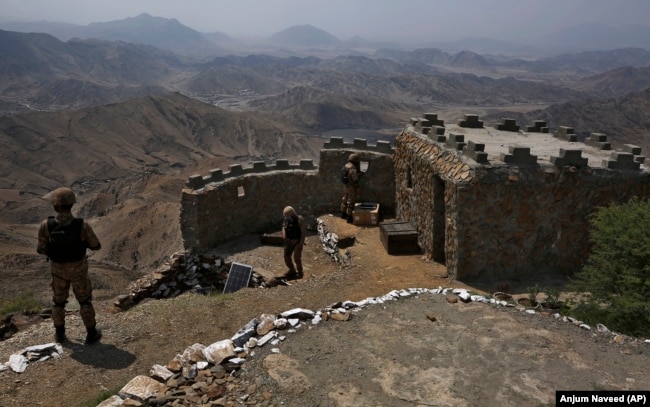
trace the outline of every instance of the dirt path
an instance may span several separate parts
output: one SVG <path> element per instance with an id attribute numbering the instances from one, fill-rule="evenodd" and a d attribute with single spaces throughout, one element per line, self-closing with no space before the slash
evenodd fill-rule
<path id="1" fill-rule="evenodd" d="M 239 385 L 231 387 L 236 399 L 249 391 L 252 406 L 350 406 L 477 405 L 552 405 L 555 389 L 650 389 L 648 344 L 616 341 L 614 335 L 588 331 L 549 316 L 531 315 L 517 310 L 478 303 L 448 302 L 445 295 L 424 293 L 358 310 L 348 321 L 330 321 L 304 327 L 287 334 L 276 355 L 269 347 L 258 348 L 238 374 Z M 250 320 L 264 313 L 279 313 L 296 307 L 318 310 L 340 301 L 359 301 L 407 288 L 468 287 L 461 283 L 447 281 L 445 267 L 423 260 L 420 255 L 388 256 L 380 243 L 378 228 L 352 226 L 333 216 L 323 218 L 339 236 L 354 236 L 355 244 L 340 253 L 351 260 L 343 266 L 335 263 L 323 250 L 317 234 L 309 236 L 304 256 L 305 278 L 290 286 L 261 289 L 245 289 L 228 296 L 184 295 L 171 300 L 147 301 L 125 313 L 109 313 L 109 302 L 98 304 L 98 322 L 105 335 L 100 345 L 89 347 L 81 344 L 84 334 L 78 315 L 69 315 L 69 342 L 62 357 L 30 365 L 24 373 L 0 372 L 0 406 L 85 406 L 104 390 L 114 394 L 136 375 L 147 375 L 154 364 L 164 364 L 196 342 L 206 345 L 229 338 Z M 277 275 L 283 273 L 282 248 L 260 245 L 258 237 L 250 236 L 219 248 L 225 257 Z M 45 322 L 0 343 L 0 360 L 5 361 L 10 354 L 30 345 L 52 342 L 52 327 Z"/>

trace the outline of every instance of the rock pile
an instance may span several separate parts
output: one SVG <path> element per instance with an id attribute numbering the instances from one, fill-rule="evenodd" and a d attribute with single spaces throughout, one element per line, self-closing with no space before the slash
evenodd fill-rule
<path id="1" fill-rule="evenodd" d="M 9 360 L 4 364 L 0 364 L 0 372 L 9 368 L 16 373 L 21 373 L 25 371 L 29 363 L 43 361 L 52 358 L 59 358 L 63 353 L 63 347 L 57 343 L 49 343 L 47 344 L 30 346 L 9 356 Z"/>
<path id="2" fill-rule="evenodd" d="M 218 257 L 207 255 L 200 255 L 180 252 L 172 255 L 166 263 L 153 272 L 131 283 L 127 294 L 119 295 L 114 305 L 123 310 L 128 309 L 147 298 L 154 298 L 161 299 L 174 297 L 189 291 L 206 294 L 211 292 L 223 290 L 226 282 L 231 264 Z M 248 287 L 256 287 L 263 286 L 265 281 L 263 276 L 258 273 L 253 272 Z"/>
<path id="3" fill-rule="evenodd" d="M 357 302 L 348 301 L 336 303 L 317 311 L 298 308 L 286 311 L 278 315 L 263 314 L 253 319 L 228 339 L 219 341 L 207 346 L 196 344 L 189 347 L 181 354 L 177 355 L 165 366 L 157 365 L 152 367 L 149 376 L 137 376 L 112 397 L 97 407 L 122 406 L 178 406 L 201 405 L 226 406 L 243 405 L 273 407 L 273 394 L 264 388 L 264 380 L 245 376 L 245 362 L 256 356 L 256 350 L 265 346 L 271 346 L 270 353 L 280 353 L 281 343 L 287 339 L 287 335 L 303 327 L 330 321 L 348 321 L 363 308 L 375 304 L 382 304 L 415 295 L 428 294 L 443 294 L 451 302 L 480 302 L 497 307 L 510 307 L 521 312 L 555 317 L 587 330 L 592 329 L 588 325 L 569 317 L 565 317 L 554 311 L 544 310 L 542 312 L 516 304 L 512 299 L 506 300 L 501 296 L 487 297 L 473 294 L 465 289 L 438 288 L 434 289 L 414 288 L 406 290 L 395 290 L 381 297 L 373 297 Z M 429 320 L 436 321 L 435 315 L 425 315 Z M 608 332 L 604 326 L 598 326 L 599 332 Z"/>

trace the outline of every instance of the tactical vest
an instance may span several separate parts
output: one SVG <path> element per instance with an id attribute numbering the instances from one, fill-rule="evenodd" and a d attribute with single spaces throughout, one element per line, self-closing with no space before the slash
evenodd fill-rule
<path id="1" fill-rule="evenodd" d="M 49 241 L 47 246 L 46 253 L 50 260 L 57 263 L 64 263 L 80 261 L 86 256 L 87 242 L 82 241 L 81 237 L 83 222 L 83 218 L 74 218 L 71 223 L 65 226 L 57 222 L 53 216 L 48 218 L 47 224 L 49 235 Z"/>
<path id="2" fill-rule="evenodd" d="M 297 240 L 301 238 L 301 230 L 298 217 L 296 216 L 292 216 L 285 219 L 285 223 L 284 227 L 285 231 L 285 238 L 292 240 Z"/>

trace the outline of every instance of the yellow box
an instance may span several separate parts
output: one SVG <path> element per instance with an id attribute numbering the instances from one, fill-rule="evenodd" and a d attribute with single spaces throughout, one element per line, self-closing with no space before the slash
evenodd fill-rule
<path id="1" fill-rule="evenodd" d="M 356 203 L 355 208 L 353 212 L 353 224 L 360 226 L 374 226 L 378 225 L 379 221 L 379 203 L 369 203 Z"/>

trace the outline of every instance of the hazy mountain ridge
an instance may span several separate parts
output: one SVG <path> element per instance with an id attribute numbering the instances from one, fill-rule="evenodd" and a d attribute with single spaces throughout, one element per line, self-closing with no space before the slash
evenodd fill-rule
<path id="1" fill-rule="evenodd" d="M 574 89 L 581 92 L 590 93 L 599 97 L 615 97 L 642 91 L 650 87 L 650 67 L 642 67 L 638 68 L 627 66 L 626 67 L 618 68 L 606 72 L 581 79 L 571 86 Z"/>
<path id="2" fill-rule="evenodd" d="M 344 44 L 341 40 L 325 31 L 309 25 L 299 25 L 287 28 L 270 36 L 269 41 L 276 44 L 304 47 L 316 47 L 320 46 L 331 47 L 336 47 Z"/>
<path id="3" fill-rule="evenodd" d="M 144 44 L 185 55 L 194 55 L 202 53 L 214 54 L 218 49 L 217 44 L 209 40 L 202 34 L 182 24 L 178 20 L 155 17 L 145 13 L 136 16 L 110 22 L 92 23 L 87 25 L 59 24 L 44 22 L 16 22 L 0 23 L 0 28 L 22 32 L 40 32 L 47 33 L 56 37 L 62 41 L 67 41 L 73 39 L 98 39 L 110 41 L 120 41 L 138 44 Z M 216 33 L 211 33 L 209 37 L 223 39 L 225 35 L 220 36 Z"/>
<path id="4" fill-rule="evenodd" d="M 26 110 L 25 104 L 36 110 L 50 110 L 80 107 L 115 102 L 131 97 L 154 93 L 167 92 L 161 85 L 165 78 L 172 76 L 181 65 L 176 56 L 151 46 L 126 43 L 94 40 L 72 40 L 65 43 L 48 34 L 28 34 L 0 31 L 0 95 L 5 102 L 14 104 L 13 109 L 17 112 Z"/>
<path id="5" fill-rule="evenodd" d="M 303 129 L 321 132 L 338 129 L 359 128 L 371 130 L 394 127 L 400 127 L 404 122 L 398 112 L 406 112 L 405 106 L 398 103 L 364 97 L 360 98 L 332 93 L 304 86 L 297 86 L 280 95 L 254 101 L 249 103 L 250 107 L 275 117 L 282 117 L 285 121 Z"/>
<path id="6" fill-rule="evenodd" d="M 258 53 L 266 47 L 266 53 L 281 52 L 284 45 L 316 51 L 320 48 L 345 50 L 349 53 L 365 53 L 382 48 L 389 48 L 405 50 L 416 48 L 440 48 L 455 52 L 464 51 L 516 56 L 549 55 L 562 53 L 633 47 L 650 49 L 650 26 L 635 25 L 615 26 L 588 24 L 578 25 L 538 38 L 522 33 L 518 40 L 509 41 L 487 38 L 465 38 L 461 40 L 440 42 L 424 39 L 412 40 L 411 44 L 389 43 L 365 39 L 358 35 L 343 40 L 319 28 L 307 24 L 291 26 L 257 41 L 237 39 L 219 31 L 203 33 L 181 24 L 178 20 L 151 16 L 145 12 L 137 16 L 103 23 L 92 23 L 86 26 L 45 21 L 31 22 L 0 21 L 0 28 L 20 32 L 42 32 L 51 34 L 64 41 L 74 38 L 93 38 L 128 41 L 153 45 L 185 55 L 196 55 L 235 53 Z"/>

